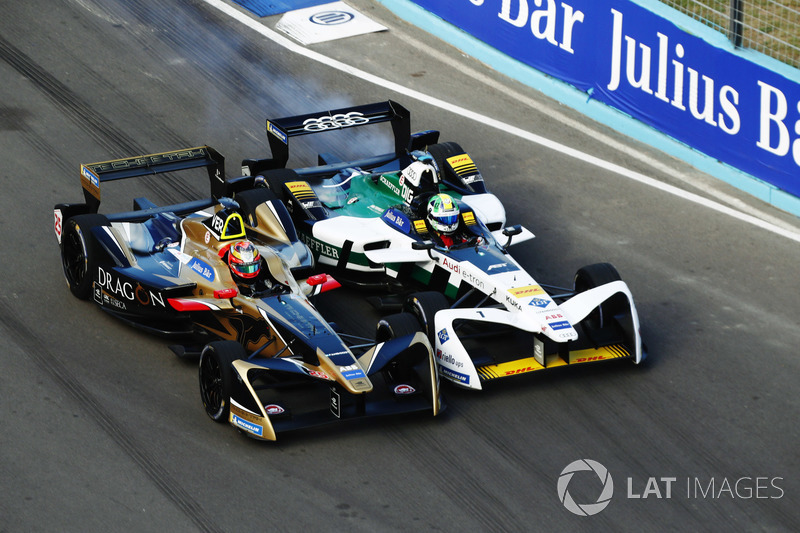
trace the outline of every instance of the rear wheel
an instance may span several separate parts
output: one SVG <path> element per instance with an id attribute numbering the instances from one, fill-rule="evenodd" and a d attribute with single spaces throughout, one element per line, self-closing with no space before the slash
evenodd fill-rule
<path id="1" fill-rule="evenodd" d="M 428 146 L 427 150 L 435 160 L 441 172 L 445 168 L 446 160 L 447 158 L 465 153 L 461 146 L 457 143 L 453 142 L 445 142 Z"/>
<path id="2" fill-rule="evenodd" d="M 278 169 L 270 170 L 264 173 L 264 177 L 267 183 L 268 188 L 274 192 L 281 201 L 287 202 L 291 200 L 291 196 L 283 185 L 289 182 L 297 181 L 301 179 L 293 169 L 283 169 Z"/>
<path id="3" fill-rule="evenodd" d="M 61 256 L 63 271 L 70 290 L 77 298 L 85 300 L 90 297 L 92 286 L 92 274 L 98 266 L 101 258 L 102 248 L 91 233 L 92 228 L 102 226 L 110 226 L 110 222 L 104 215 L 96 214 L 84 214 L 74 216 L 67 220 L 62 238 L 61 249 Z"/>
<path id="4" fill-rule="evenodd" d="M 474 181 L 468 184 L 455 172 L 451 169 L 447 161 L 448 158 L 466 153 L 458 143 L 452 142 L 445 142 L 428 146 L 427 150 L 434 159 L 440 171 L 442 180 L 452 185 L 455 185 L 456 189 L 462 189 L 466 192 L 471 193 L 485 193 L 486 189 L 483 181 Z"/>
<path id="5" fill-rule="evenodd" d="M 230 410 L 230 398 L 236 374 L 231 364 L 236 360 L 246 358 L 246 353 L 244 349 L 239 343 L 232 341 L 214 341 L 205 346 L 201 354 L 199 366 L 199 382 L 201 399 L 207 414 L 213 420 L 217 422 L 228 422 Z"/>
<path id="6" fill-rule="evenodd" d="M 256 213 L 256 208 L 265 202 L 278 199 L 277 195 L 272 190 L 263 188 L 241 191 L 236 194 L 235 199 L 240 205 L 241 211 L 251 226 L 255 227 L 257 222 Z"/>
<path id="7" fill-rule="evenodd" d="M 614 266 L 609 263 L 599 263 L 585 266 L 579 269 L 575 276 L 574 287 L 577 294 L 611 282 L 621 280 L 621 277 Z M 623 295 L 615 295 L 590 313 L 585 320 L 587 324 L 595 328 L 602 328 L 610 318 L 624 311 L 627 306 L 627 301 Z"/>

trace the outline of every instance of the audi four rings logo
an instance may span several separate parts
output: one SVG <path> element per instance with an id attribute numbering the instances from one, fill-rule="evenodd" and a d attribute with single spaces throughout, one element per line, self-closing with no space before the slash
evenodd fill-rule
<path id="1" fill-rule="evenodd" d="M 323 11 L 325 12 L 316 13 L 308 19 L 313 23 L 321 25 L 336 25 L 348 22 L 355 17 L 352 13 L 341 11 Z"/>
<path id="2" fill-rule="evenodd" d="M 369 118 L 364 117 L 362 113 L 355 111 L 347 113 L 343 113 L 307 119 L 303 122 L 304 130 L 315 132 L 330 129 L 343 128 L 352 126 L 356 126 L 369 123 Z"/>
<path id="3" fill-rule="evenodd" d="M 611 476 L 607 469 L 601 464 L 591 459 L 580 459 L 571 463 L 564 468 L 559 477 L 557 485 L 558 497 L 567 510 L 579 516 L 592 516 L 604 510 L 610 502 L 613 495 L 613 481 Z M 592 471 L 596 474 L 603 486 L 600 494 L 595 503 L 586 503 L 582 504 L 576 503 L 568 491 L 568 487 L 575 473 L 581 471 Z"/>

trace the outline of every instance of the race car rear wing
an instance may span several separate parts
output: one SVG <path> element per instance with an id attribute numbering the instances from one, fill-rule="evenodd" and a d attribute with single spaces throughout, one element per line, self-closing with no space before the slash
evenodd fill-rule
<path id="1" fill-rule="evenodd" d="M 102 162 L 81 165 L 81 182 L 89 212 L 97 213 L 101 199 L 100 184 L 107 181 L 158 174 L 189 169 L 207 167 L 212 195 L 217 196 L 217 192 L 224 190 L 224 157 L 208 145 L 159 153 L 132 157 Z"/>
<path id="2" fill-rule="evenodd" d="M 390 100 L 383 102 L 349 107 L 275 119 L 266 121 L 267 136 L 272 155 L 271 159 L 253 160 L 245 160 L 242 167 L 248 167 L 253 174 L 267 169 L 285 168 L 289 157 L 288 138 L 304 135 L 385 122 L 391 122 L 395 145 L 395 154 L 399 156 L 407 150 L 411 142 L 410 115 L 408 110 L 396 102 Z"/>

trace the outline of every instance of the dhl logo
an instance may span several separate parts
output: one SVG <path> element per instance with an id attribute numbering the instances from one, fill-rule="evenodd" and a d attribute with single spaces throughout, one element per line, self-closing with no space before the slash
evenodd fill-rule
<path id="1" fill-rule="evenodd" d="M 477 172 L 477 167 L 471 159 L 469 155 L 463 153 L 462 155 L 454 156 L 447 159 L 447 161 L 456 172 L 459 175 L 475 173 Z"/>
<path id="2" fill-rule="evenodd" d="M 532 285 L 516 288 L 508 289 L 509 294 L 510 293 L 518 299 L 536 295 L 541 294 L 545 292 L 539 285 Z"/>
<path id="3" fill-rule="evenodd" d="M 286 183 L 286 185 L 293 196 L 299 199 L 304 199 L 315 198 L 315 194 L 308 183 L 303 181 L 298 181 L 296 182 L 290 182 Z"/>
<path id="4" fill-rule="evenodd" d="M 582 357 L 578 358 L 573 361 L 575 363 L 589 362 L 594 361 L 598 361 L 610 359 L 609 357 L 606 357 L 602 355 L 597 355 L 599 356 L 587 357 Z"/>
<path id="5" fill-rule="evenodd" d="M 415 220 L 414 223 L 415 228 L 416 232 L 421 234 L 426 233 L 428 232 L 427 227 L 425 221 L 420 219 L 421 220 Z"/>
<path id="6" fill-rule="evenodd" d="M 289 190 L 294 194 L 301 192 L 312 192 L 310 185 L 304 181 L 296 181 L 294 182 L 287 182 L 286 185 Z"/>
<path id="7" fill-rule="evenodd" d="M 464 212 L 462 215 L 463 220 L 466 225 L 473 225 L 477 222 L 475 222 L 474 213 L 472 212 Z"/>
<path id="8" fill-rule="evenodd" d="M 542 369 L 541 365 L 536 367 L 531 366 L 526 367 L 505 371 L 505 376 L 515 375 L 534 371 Z"/>

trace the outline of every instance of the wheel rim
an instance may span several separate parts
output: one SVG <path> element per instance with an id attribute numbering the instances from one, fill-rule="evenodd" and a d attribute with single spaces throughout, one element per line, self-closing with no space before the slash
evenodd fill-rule
<path id="1" fill-rule="evenodd" d="M 201 359 L 200 366 L 200 383 L 201 397 L 206 410 L 208 414 L 215 418 L 219 416 L 224 407 L 223 384 L 222 373 L 219 363 L 215 357 L 211 357 L 204 353 Z"/>
<path id="2" fill-rule="evenodd" d="M 76 230 L 68 232 L 67 239 L 64 244 L 63 253 L 63 258 L 64 272 L 68 282 L 72 285 L 79 285 L 85 277 L 87 272 L 87 264 L 86 253 L 79 232 L 76 227 Z"/>

